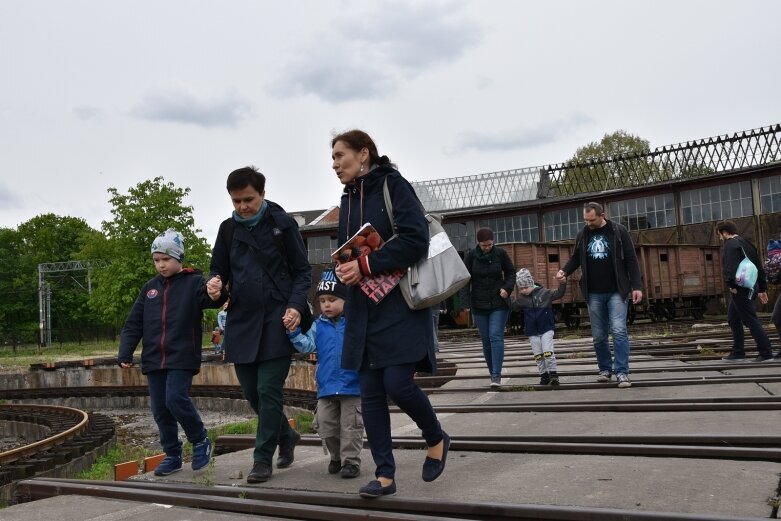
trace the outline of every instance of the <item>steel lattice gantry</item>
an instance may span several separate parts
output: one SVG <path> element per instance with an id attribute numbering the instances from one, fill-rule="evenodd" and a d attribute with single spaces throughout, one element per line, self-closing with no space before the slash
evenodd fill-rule
<path id="1" fill-rule="evenodd" d="M 91 295 L 91 272 L 93 268 L 99 268 L 106 267 L 108 263 L 102 260 L 88 260 L 86 261 L 71 261 L 47 263 L 42 263 L 38 265 L 38 285 L 39 307 L 39 345 L 49 347 L 51 346 L 51 285 L 46 282 L 45 278 L 47 273 L 62 272 L 83 271 L 87 271 L 87 290 Z"/>

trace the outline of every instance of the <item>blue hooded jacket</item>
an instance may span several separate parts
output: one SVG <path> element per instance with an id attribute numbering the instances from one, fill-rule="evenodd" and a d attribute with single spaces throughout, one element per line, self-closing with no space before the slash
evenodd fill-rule
<path id="1" fill-rule="evenodd" d="M 335 395 L 360 396 L 360 389 L 357 370 L 341 369 L 342 350 L 344 339 L 345 319 L 343 314 L 336 323 L 323 315 L 314 321 L 309 331 L 304 335 L 299 328 L 292 332 L 288 332 L 288 336 L 291 342 L 300 353 L 311 353 L 316 351 L 318 356 L 318 364 L 316 375 L 318 390 L 318 399 Z"/>

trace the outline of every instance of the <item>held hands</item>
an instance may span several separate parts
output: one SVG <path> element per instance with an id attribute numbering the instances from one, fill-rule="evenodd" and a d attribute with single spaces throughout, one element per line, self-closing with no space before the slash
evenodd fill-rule
<path id="1" fill-rule="evenodd" d="M 336 264 L 335 273 L 342 283 L 348 286 L 354 286 L 362 279 L 357 259 L 343 263 Z"/>
<path id="2" fill-rule="evenodd" d="M 132 363 L 131 363 L 124 362 L 120 363 L 120 366 L 125 369 L 130 368 L 132 368 L 134 364 Z"/>
<path id="3" fill-rule="evenodd" d="M 223 284 L 219 275 L 217 275 L 207 280 L 206 287 L 207 293 L 212 300 L 216 301 L 220 298 L 222 290 Z"/>
<path id="4" fill-rule="evenodd" d="M 499 293 L 501 298 L 504 299 L 508 298 L 509 295 L 507 291 L 503 288 L 501 288 Z"/>
<path id="5" fill-rule="evenodd" d="M 283 322 L 283 326 L 289 331 L 294 331 L 300 324 L 301 319 L 301 315 L 299 311 L 293 308 L 287 308 L 282 320 Z"/>
<path id="6" fill-rule="evenodd" d="M 559 270 L 556 275 L 556 278 L 558 282 L 565 282 L 566 280 L 566 276 L 563 270 Z"/>

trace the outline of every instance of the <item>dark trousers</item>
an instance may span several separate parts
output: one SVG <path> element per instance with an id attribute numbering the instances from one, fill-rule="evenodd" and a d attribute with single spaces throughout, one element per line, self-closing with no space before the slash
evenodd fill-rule
<path id="1" fill-rule="evenodd" d="M 415 363 L 376 369 L 362 369 L 359 373 L 363 421 L 369 445 L 376 467 L 375 476 L 393 479 L 395 475 L 395 462 L 392 451 L 391 424 L 388 403 L 388 396 L 405 413 L 413 420 L 420 429 L 428 446 L 434 446 L 443 439 L 443 433 L 439 422 L 428 398 L 413 381 Z"/>
<path id="2" fill-rule="evenodd" d="M 182 450 L 182 443 L 179 437 L 177 423 L 181 425 L 188 440 L 193 444 L 200 442 L 208 435 L 197 410 L 188 395 L 192 384 L 193 372 L 188 370 L 166 370 L 152 371 L 146 375 L 149 389 L 151 409 L 159 430 L 161 445 L 167 456 L 181 456 Z"/>
<path id="3" fill-rule="evenodd" d="M 780 339 L 781 339 L 781 293 L 780 293 L 776 300 L 771 317 L 773 323 Z M 781 351 L 778 352 L 781 353 Z"/>
<path id="4" fill-rule="evenodd" d="M 253 458 L 255 462 L 261 462 L 270 466 L 277 445 L 292 441 L 293 432 L 284 413 L 283 404 L 283 386 L 288 373 L 291 362 L 290 355 L 265 361 L 246 364 L 235 364 L 234 367 L 244 395 L 251 407 L 258 414 L 258 423 Z"/>
<path id="5" fill-rule="evenodd" d="M 749 290 L 745 288 L 738 288 L 737 293 L 730 293 L 730 301 L 728 309 L 727 319 L 732 332 L 733 342 L 732 353 L 737 356 L 745 356 L 744 341 L 744 325 L 749 328 L 750 332 L 756 343 L 759 354 L 765 356 L 772 356 L 772 350 L 770 341 L 761 324 L 758 319 L 754 305 L 753 300 L 749 298 Z"/>

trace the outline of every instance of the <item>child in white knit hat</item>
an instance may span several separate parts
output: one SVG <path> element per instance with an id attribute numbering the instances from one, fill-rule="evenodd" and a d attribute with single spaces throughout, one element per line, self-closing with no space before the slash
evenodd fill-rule
<path id="1" fill-rule="evenodd" d="M 561 282 L 557 290 L 546 289 L 536 282 L 527 268 L 521 268 L 516 275 L 516 284 L 521 294 L 513 302 L 512 310 L 517 311 L 523 309 L 525 322 L 525 334 L 529 337 L 535 361 L 541 376 L 540 385 L 547 385 L 558 386 L 560 382 L 557 371 L 557 365 L 554 350 L 554 312 L 552 308 L 552 301 L 560 299 L 566 291 L 566 282 Z"/>

